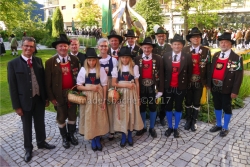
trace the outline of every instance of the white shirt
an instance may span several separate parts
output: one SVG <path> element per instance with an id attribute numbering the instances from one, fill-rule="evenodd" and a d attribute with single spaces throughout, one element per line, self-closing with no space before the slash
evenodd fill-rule
<path id="1" fill-rule="evenodd" d="M 164 47 L 165 43 L 162 44 L 158 43 L 158 46 Z"/>
<path id="2" fill-rule="evenodd" d="M 113 50 L 111 47 L 111 53 L 113 56 L 113 52 L 116 51 L 116 54 L 114 55 L 118 55 L 118 48 L 117 50 Z"/>
<path id="3" fill-rule="evenodd" d="M 102 58 L 99 60 L 100 64 L 107 65 L 105 64 L 109 64 L 109 61 L 111 57 L 109 54 L 106 58 Z M 113 67 L 117 67 L 118 65 L 117 59 L 113 57 L 112 58 Z M 99 54 L 98 57 L 100 56 Z"/>
<path id="4" fill-rule="evenodd" d="M 32 55 L 30 58 L 24 57 L 26 56 L 21 55 L 22 57 L 27 63 L 28 64 L 27 60 L 28 62 L 28 59 L 31 59 L 31 64 L 32 62 Z"/>
<path id="5" fill-rule="evenodd" d="M 0 37 L 0 44 L 3 43 L 3 39 L 4 38 Z"/>
<path id="6" fill-rule="evenodd" d="M 177 55 L 176 60 L 178 63 L 180 60 L 181 56 L 181 52 L 177 54 L 176 54 L 173 52 L 172 53 L 172 60 L 174 63 L 174 59 L 175 55 L 176 55 Z"/>
<path id="7" fill-rule="evenodd" d="M 79 74 L 78 72 L 77 81 L 77 85 L 83 85 L 85 83 L 86 71 L 84 67 L 81 67 Z M 106 86 L 107 84 L 108 78 L 106 73 L 103 67 L 101 67 L 100 70 L 100 82 L 102 86 Z M 90 69 L 89 73 L 96 73 L 96 68 L 92 68 L 94 69 Z"/>
<path id="8" fill-rule="evenodd" d="M 59 54 L 59 57 L 62 64 L 63 61 L 63 57 L 64 59 L 66 64 L 68 62 L 68 58 L 69 56 L 68 55 L 65 57 L 60 56 Z"/>
<path id="9" fill-rule="evenodd" d="M 77 56 L 78 54 L 78 52 L 75 54 L 74 55 L 71 51 L 70 53 L 72 55 Z"/>
<path id="10" fill-rule="evenodd" d="M 231 49 L 230 49 L 225 52 L 223 52 L 221 51 L 219 58 L 223 59 L 227 59 L 229 56 L 231 52 Z M 221 57 L 223 56 L 222 53 L 225 53 L 224 58 Z"/>
<path id="11" fill-rule="evenodd" d="M 131 50 L 132 51 L 134 49 L 135 45 L 134 43 L 132 46 L 127 43 L 127 47 L 130 47 L 128 48 L 132 47 Z"/>
<path id="12" fill-rule="evenodd" d="M 142 57 L 142 59 L 146 61 L 148 61 L 152 59 L 152 52 L 151 54 L 147 56 L 148 58 L 147 60 L 146 56 L 143 52 Z"/>
<path id="13" fill-rule="evenodd" d="M 195 53 L 199 53 L 199 50 L 200 46 L 199 46 L 195 48 L 193 46 L 190 48 L 192 48 L 191 52 L 194 48 L 195 49 Z"/>
<path id="14" fill-rule="evenodd" d="M 135 79 L 139 78 L 140 74 L 139 73 L 139 68 L 136 64 L 133 69 L 134 71 L 134 77 Z M 114 67 L 111 73 L 112 77 L 113 78 L 118 78 L 118 70 L 116 66 L 115 69 Z M 122 68 L 122 72 L 129 72 L 129 66 L 127 65 L 123 65 Z"/>

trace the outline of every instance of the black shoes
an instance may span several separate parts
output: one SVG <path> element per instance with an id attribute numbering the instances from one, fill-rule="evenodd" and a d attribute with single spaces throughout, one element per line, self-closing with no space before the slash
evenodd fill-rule
<path id="1" fill-rule="evenodd" d="M 126 141 L 123 143 L 121 140 L 120 145 L 122 148 L 126 146 Z"/>
<path id="2" fill-rule="evenodd" d="M 129 139 L 128 142 L 129 146 L 133 147 L 133 139 L 130 143 Z"/>
<path id="3" fill-rule="evenodd" d="M 108 136 L 109 141 L 113 141 L 114 139 L 114 133 L 110 133 L 109 138 Z"/>
<path id="4" fill-rule="evenodd" d="M 185 124 L 184 127 L 185 130 L 189 130 L 191 127 L 191 121 L 192 123 L 191 119 L 188 119 Z"/>
<path id="5" fill-rule="evenodd" d="M 102 145 L 99 147 L 97 145 L 97 150 L 100 151 L 102 151 L 103 148 Z"/>
<path id="6" fill-rule="evenodd" d="M 191 123 L 191 131 L 195 132 L 197 129 L 197 124 L 196 123 L 197 121 L 193 119 Z"/>
<path id="7" fill-rule="evenodd" d="M 68 149 L 70 147 L 70 143 L 69 142 L 67 133 L 66 126 L 62 127 L 64 128 L 59 128 L 61 136 L 62 136 L 62 144 L 65 149 Z"/>
<path id="8" fill-rule="evenodd" d="M 174 130 L 174 138 L 179 138 L 180 136 L 178 129 L 174 129 L 173 132 Z"/>
<path id="9" fill-rule="evenodd" d="M 173 131 L 173 128 L 168 128 L 165 132 L 165 136 L 168 137 L 170 136 Z"/>
<path id="10" fill-rule="evenodd" d="M 42 144 L 38 145 L 38 149 L 43 149 L 41 148 L 49 149 L 53 149 L 57 146 L 53 145 L 51 145 L 46 142 L 45 142 Z"/>
<path id="11" fill-rule="evenodd" d="M 208 131 L 212 132 L 216 132 L 222 130 L 222 127 L 218 127 L 217 125 L 214 126 Z"/>
<path id="12" fill-rule="evenodd" d="M 220 133 L 220 137 L 223 137 L 227 136 L 227 135 L 229 132 L 230 131 L 223 128 Z"/>
<path id="13" fill-rule="evenodd" d="M 143 129 L 136 132 L 136 136 L 140 136 L 144 134 L 146 131 L 147 133 L 147 128 L 143 128 Z"/>
<path id="14" fill-rule="evenodd" d="M 76 125 L 74 124 L 67 124 L 68 128 L 68 133 L 69 131 L 68 135 L 68 139 L 71 143 L 73 145 L 78 145 L 78 139 L 76 135 L 75 136 L 76 129 Z"/>
<path id="15" fill-rule="evenodd" d="M 149 134 L 154 138 L 158 137 L 157 136 L 157 134 L 154 128 L 150 128 L 149 130 Z"/>
<path id="16" fill-rule="evenodd" d="M 26 162 L 29 162 L 31 160 L 32 156 L 32 151 L 26 151 L 24 158 L 25 163 Z"/>
<path id="17" fill-rule="evenodd" d="M 165 119 L 161 119 L 163 120 L 160 120 L 160 124 L 163 126 L 167 125 L 166 124 L 166 123 Z"/>

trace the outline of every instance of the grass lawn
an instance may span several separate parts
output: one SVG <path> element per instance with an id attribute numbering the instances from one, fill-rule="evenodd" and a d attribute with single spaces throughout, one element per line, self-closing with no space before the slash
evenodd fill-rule
<path id="1" fill-rule="evenodd" d="M 7 63 L 11 60 L 15 58 L 15 57 L 12 56 L 10 51 L 6 51 L 6 52 L 5 56 L 1 57 L 0 58 L 0 115 L 2 115 L 13 112 L 14 111 L 12 107 L 9 93 L 9 89 L 7 79 Z M 36 56 L 42 58 L 44 65 L 45 63 L 45 61 L 50 58 L 50 57 L 56 53 L 56 50 L 38 50 L 38 52 Z M 53 106 L 51 103 L 50 106 L 46 108 L 46 110 L 53 111 L 55 111 Z M 21 51 L 19 51 L 19 56 L 21 53 Z"/>

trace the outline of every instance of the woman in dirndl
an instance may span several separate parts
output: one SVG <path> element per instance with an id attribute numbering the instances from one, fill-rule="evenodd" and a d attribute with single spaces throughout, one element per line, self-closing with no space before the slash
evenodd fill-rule
<path id="1" fill-rule="evenodd" d="M 139 104 L 140 104 L 139 99 L 140 99 L 139 94 L 139 70 L 138 66 L 134 64 L 133 60 L 133 56 L 129 47 L 122 47 L 117 55 L 119 56 L 118 67 L 113 68 L 112 75 L 112 86 L 116 87 L 121 96 L 120 100 L 115 104 L 115 108 L 114 113 L 115 111 L 114 124 L 114 131 L 122 133 L 122 138 L 120 144 L 121 147 L 125 147 L 125 146 L 128 141 L 129 146 L 133 146 L 132 131 L 135 130 L 140 130 L 143 128 L 143 124 L 140 113 Z"/>
<path id="2" fill-rule="evenodd" d="M 86 140 L 92 140 L 91 146 L 93 151 L 97 150 L 102 151 L 102 146 L 100 142 L 100 136 L 104 135 L 109 132 L 109 127 L 107 111 L 106 104 L 107 80 L 107 75 L 103 67 L 100 66 L 99 62 L 99 58 L 96 53 L 94 48 L 87 48 L 86 53 L 86 59 L 84 63 L 84 68 L 83 66 L 78 74 L 77 81 L 77 89 L 82 91 L 87 97 L 86 104 L 80 106 L 79 132 L 79 133 L 83 135 Z"/>

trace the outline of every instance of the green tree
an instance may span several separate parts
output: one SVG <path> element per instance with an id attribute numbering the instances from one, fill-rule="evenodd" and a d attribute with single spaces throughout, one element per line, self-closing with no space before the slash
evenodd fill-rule
<path id="1" fill-rule="evenodd" d="M 166 4 L 167 2 L 170 7 L 171 5 L 170 10 L 171 13 L 176 12 L 181 12 L 182 15 L 184 19 L 184 37 L 187 33 L 188 29 L 194 27 L 192 26 L 196 26 L 201 29 L 205 27 L 207 27 L 214 26 L 216 22 L 217 23 L 216 19 L 218 18 L 215 10 L 224 8 L 223 7 L 223 5 L 226 0 L 211 0 L 207 1 L 201 0 L 165 0 Z"/>
<path id="2" fill-rule="evenodd" d="M 52 21 L 52 37 L 59 37 L 60 34 L 64 33 L 64 29 L 63 16 L 59 8 L 60 7 L 57 7 L 54 12 L 53 14 Z"/>
<path id="3" fill-rule="evenodd" d="M 0 20 L 3 21 L 7 29 L 8 34 L 11 34 L 14 28 L 16 28 L 19 23 L 26 20 L 27 18 L 27 13 L 32 10 L 32 3 L 35 3 L 32 1 L 27 4 L 24 3 L 23 0 L 1 0 L 0 3 Z"/>
<path id="4" fill-rule="evenodd" d="M 98 26 L 98 24 L 101 19 L 101 9 L 98 5 L 94 3 L 94 0 L 78 0 L 78 6 L 77 4 L 78 12 L 76 18 L 79 22 L 81 27 L 90 26 Z"/>
<path id="5" fill-rule="evenodd" d="M 48 17 L 45 27 L 48 32 L 49 35 L 53 34 L 52 33 L 52 21 L 50 17 Z"/>
<path id="6" fill-rule="evenodd" d="M 162 11 L 161 7 L 160 9 L 160 4 L 158 0 L 140 0 L 140 1 L 136 3 L 135 7 L 135 11 L 139 13 L 146 21 L 148 25 L 146 35 L 154 34 L 154 33 L 153 29 L 154 25 L 159 24 L 157 25 L 162 25 L 164 20 L 163 21 L 163 16 L 161 15 Z"/>

